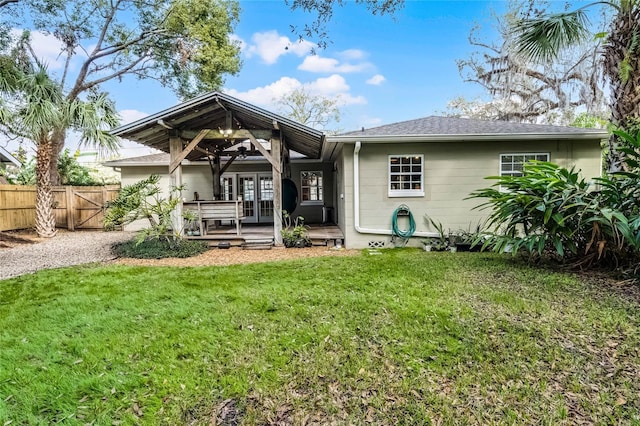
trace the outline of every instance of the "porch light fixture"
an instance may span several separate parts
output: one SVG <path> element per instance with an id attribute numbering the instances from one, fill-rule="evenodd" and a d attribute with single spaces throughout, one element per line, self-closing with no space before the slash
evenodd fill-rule
<path id="1" fill-rule="evenodd" d="M 230 136 L 233 132 L 233 129 L 230 128 L 226 129 L 219 128 L 219 131 L 221 135 L 225 137 L 225 138 Z"/>
<path id="2" fill-rule="evenodd" d="M 247 148 L 243 146 L 239 146 L 237 150 L 240 157 L 244 159 L 247 155 Z"/>

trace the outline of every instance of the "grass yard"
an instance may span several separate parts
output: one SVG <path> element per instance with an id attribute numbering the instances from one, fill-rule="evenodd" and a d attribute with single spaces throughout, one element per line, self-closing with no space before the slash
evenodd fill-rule
<path id="1" fill-rule="evenodd" d="M 384 251 L 376 256 L 323 258 L 229 267 L 178 268 L 109 266 L 68 268 L 0 282 L 0 425 L 43 424 L 221 424 L 226 425 L 283 424 L 640 424 L 640 311 L 637 299 L 611 285 L 600 285 L 566 274 L 547 272 L 513 264 L 509 258 L 470 253 L 429 253 L 409 249 Z"/>

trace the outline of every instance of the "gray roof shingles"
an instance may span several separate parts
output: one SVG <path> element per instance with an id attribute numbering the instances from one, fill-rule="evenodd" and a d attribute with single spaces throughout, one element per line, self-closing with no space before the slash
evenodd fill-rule
<path id="1" fill-rule="evenodd" d="M 573 127 L 546 125 L 500 121 L 491 121 L 472 119 L 449 117 L 430 116 L 422 118 L 394 123 L 377 127 L 344 133 L 340 136 L 386 136 L 409 135 L 470 135 L 493 134 L 582 134 L 589 133 L 600 134 L 604 131 L 600 129 L 588 129 Z"/>

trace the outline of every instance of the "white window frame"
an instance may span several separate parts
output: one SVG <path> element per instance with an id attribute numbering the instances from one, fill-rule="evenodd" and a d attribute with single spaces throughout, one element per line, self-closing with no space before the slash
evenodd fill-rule
<path id="1" fill-rule="evenodd" d="M 395 154 L 391 155 L 388 155 L 388 197 L 423 197 L 425 193 L 424 188 L 424 176 L 425 172 L 424 159 L 424 154 Z M 392 171 L 392 158 L 408 158 L 419 158 L 420 172 L 419 170 L 420 180 L 420 189 L 393 189 L 392 186 L 393 183 L 392 176 L 413 176 L 419 174 L 412 170 L 408 172 L 396 171 Z M 411 163 L 411 169 L 417 164 Z"/>
<path id="2" fill-rule="evenodd" d="M 300 205 L 324 205 L 324 178 L 322 170 L 300 170 Z M 303 200 L 304 188 L 307 187 L 312 188 L 312 186 L 306 185 L 303 184 L 303 173 L 314 173 L 320 177 L 320 185 L 316 185 L 318 192 L 319 200 Z"/>
<path id="3" fill-rule="evenodd" d="M 540 161 L 550 161 L 550 152 L 515 152 L 511 153 L 501 153 L 499 156 L 499 176 L 514 176 L 514 174 L 519 172 L 521 176 L 523 172 L 514 169 L 510 170 L 503 170 L 503 158 L 507 156 L 523 156 L 523 161 L 518 163 L 524 164 L 528 161 L 532 160 L 525 160 L 524 157 L 529 156 L 536 156 L 534 157 L 542 156 L 546 156 L 546 160 L 537 160 Z M 516 162 L 511 161 L 512 166 Z"/>

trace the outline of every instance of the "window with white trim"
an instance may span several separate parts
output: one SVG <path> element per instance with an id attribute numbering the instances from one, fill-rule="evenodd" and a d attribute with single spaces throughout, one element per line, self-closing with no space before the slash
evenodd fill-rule
<path id="1" fill-rule="evenodd" d="M 301 171 L 301 199 L 302 203 L 315 204 L 321 204 L 323 200 L 323 176 L 321 171 Z"/>
<path id="2" fill-rule="evenodd" d="M 500 154 L 500 176 L 523 176 L 523 165 L 529 161 L 549 161 L 550 157 L 549 153 L 511 153 L 507 154 Z"/>
<path id="3" fill-rule="evenodd" d="M 413 155 L 389 155 L 389 180 L 388 195 L 391 197 L 401 197 L 424 196 L 424 175 L 423 171 L 424 155 L 411 154 Z"/>

